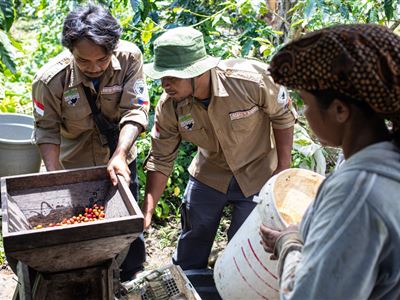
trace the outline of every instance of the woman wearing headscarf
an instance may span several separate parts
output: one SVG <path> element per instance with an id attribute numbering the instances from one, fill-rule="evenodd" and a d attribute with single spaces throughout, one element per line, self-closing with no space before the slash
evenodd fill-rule
<path id="1" fill-rule="evenodd" d="M 400 96 L 400 37 L 383 26 L 363 24 L 330 27 L 309 34 L 284 46 L 273 58 L 270 70 L 275 82 L 297 91 L 304 102 L 304 112 L 311 128 L 322 144 L 342 148 L 345 160 L 338 170 L 329 176 L 321 186 L 316 198 L 305 214 L 299 228 L 290 228 L 282 232 L 272 230 L 262 225 L 260 229 L 264 249 L 279 259 L 280 289 L 281 299 L 400 299 Z"/>

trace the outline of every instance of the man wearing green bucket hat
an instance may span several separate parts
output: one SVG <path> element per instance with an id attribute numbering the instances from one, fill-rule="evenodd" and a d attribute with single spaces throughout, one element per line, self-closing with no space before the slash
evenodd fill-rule
<path id="1" fill-rule="evenodd" d="M 189 168 L 190 178 L 185 192 L 181 211 L 182 231 L 173 260 L 185 270 L 206 268 L 211 249 L 224 207 L 229 204 L 233 205 L 232 219 L 228 234 L 228 240 L 232 237 L 256 205 L 251 199 L 273 174 L 289 167 L 290 163 L 293 133 L 294 113 L 291 109 L 286 89 L 274 84 L 267 71 L 268 66 L 258 61 L 239 59 L 222 60 L 207 55 L 202 34 L 193 28 L 182 27 L 168 30 L 154 42 L 154 62 L 146 65 L 143 70 L 152 79 L 161 79 L 164 92 L 157 105 L 154 125 L 152 129 L 152 147 L 145 164 L 147 171 L 147 181 L 143 211 L 145 218 L 145 228 L 150 225 L 152 215 L 172 170 L 180 142 L 186 140 L 198 146 L 198 151 Z M 269 135 L 272 127 L 273 136 Z"/>

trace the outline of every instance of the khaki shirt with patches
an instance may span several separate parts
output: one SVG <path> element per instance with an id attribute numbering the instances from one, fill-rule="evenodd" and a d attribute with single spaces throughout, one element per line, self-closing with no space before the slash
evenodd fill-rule
<path id="1" fill-rule="evenodd" d="M 104 138 L 100 134 L 93 119 L 92 112 L 82 86 L 87 86 L 96 94 L 93 83 L 82 74 L 76 65 L 70 51 L 66 50 L 57 56 L 39 70 L 35 77 L 32 88 L 35 123 L 34 136 L 37 144 L 49 143 L 54 144 L 60 144 L 61 149 L 60 160 L 64 168 L 86 167 L 107 164 L 109 157 L 109 148 Z M 120 129 L 127 122 L 133 122 L 139 124 L 145 129 L 148 123 L 148 115 L 149 99 L 143 71 L 143 61 L 141 52 L 133 43 L 121 41 L 113 54 L 111 62 L 100 82 L 96 104 L 99 110 L 111 121 L 119 123 Z M 133 161 L 136 157 L 136 149 L 134 145 L 130 152 L 128 162 Z"/>
<path id="2" fill-rule="evenodd" d="M 157 171 L 169 176 L 172 170 L 174 161 L 177 155 L 179 143 L 183 140 L 188 141 L 198 145 L 198 151 L 189 168 L 189 173 L 203 183 L 226 194 L 232 175 L 236 178 L 245 196 L 249 196 L 259 192 L 261 188 L 270 177 L 277 164 L 277 156 L 271 133 L 271 127 L 278 129 L 284 129 L 292 127 L 295 121 L 294 111 L 290 109 L 290 104 L 286 89 L 275 85 L 267 70 L 268 66 L 260 62 L 241 59 L 234 59 L 225 61 L 221 61 L 217 67 L 211 70 L 212 94 L 208 109 L 200 102 L 189 98 L 177 103 L 170 98 L 164 92 L 156 108 L 155 124 L 152 130 L 152 148 L 146 163 L 146 170 Z"/>

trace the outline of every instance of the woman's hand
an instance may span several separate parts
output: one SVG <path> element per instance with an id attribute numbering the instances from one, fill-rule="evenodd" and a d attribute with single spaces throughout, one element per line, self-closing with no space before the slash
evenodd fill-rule
<path id="1" fill-rule="evenodd" d="M 261 240 L 260 242 L 266 252 L 271 253 L 273 253 L 274 249 L 276 241 L 280 235 L 281 233 L 280 231 L 276 231 L 269 228 L 262 224 L 261 223 L 259 234 L 260 232 Z M 272 254 L 270 258 L 270 259 L 275 260 L 277 259 L 274 254 Z"/>
<path id="2" fill-rule="evenodd" d="M 277 231 L 269 228 L 262 224 L 261 223 L 259 233 L 261 237 L 261 241 L 260 242 L 263 247 L 265 251 L 272 254 L 270 258 L 272 260 L 276 260 L 277 258 L 274 253 L 275 246 L 276 242 L 281 235 L 288 231 L 298 231 L 298 225 L 291 225 L 284 230 L 282 231 Z"/>

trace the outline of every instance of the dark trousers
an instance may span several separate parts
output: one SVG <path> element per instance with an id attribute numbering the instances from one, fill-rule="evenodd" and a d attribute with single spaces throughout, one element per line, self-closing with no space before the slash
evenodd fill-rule
<path id="1" fill-rule="evenodd" d="M 134 240 L 130 246 L 126 257 L 121 265 L 121 271 L 120 276 L 122 282 L 130 280 L 135 273 L 144 269 L 143 264 L 146 259 L 145 245 L 143 235 L 142 233 L 138 238 Z M 139 183 L 136 168 L 136 159 L 128 165 L 131 173 L 130 189 L 136 201 L 138 201 L 139 191 Z"/>
<path id="2" fill-rule="evenodd" d="M 186 188 L 181 209 L 181 219 L 182 231 L 178 243 L 177 248 L 173 256 L 173 263 L 179 265 L 183 270 L 207 268 L 208 263 L 208 259 L 224 208 L 228 204 L 233 204 L 233 211 L 231 219 L 231 224 L 228 231 L 228 241 L 232 238 L 256 205 L 252 200 L 254 195 L 249 197 L 244 196 L 234 176 L 230 183 L 226 194 L 218 191 L 200 182 L 191 176 Z"/>

